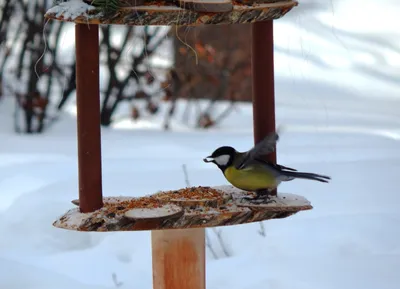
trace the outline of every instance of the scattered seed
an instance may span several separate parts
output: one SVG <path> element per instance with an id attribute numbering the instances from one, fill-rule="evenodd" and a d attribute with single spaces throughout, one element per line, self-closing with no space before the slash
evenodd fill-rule
<path id="1" fill-rule="evenodd" d="M 106 215 L 108 216 L 106 217 L 110 218 L 114 218 L 116 214 L 113 212 L 110 213 Z"/>

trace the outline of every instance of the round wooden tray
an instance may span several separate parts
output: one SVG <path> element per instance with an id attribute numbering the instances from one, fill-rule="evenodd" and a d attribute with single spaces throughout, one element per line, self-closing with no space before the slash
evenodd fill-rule
<path id="1" fill-rule="evenodd" d="M 107 15 L 97 10 L 92 6 L 82 3 L 81 7 L 72 9 L 67 2 L 61 3 L 49 9 L 45 15 L 45 18 L 84 24 L 108 24 L 131 25 L 191 25 L 214 24 L 239 24 L 278 19 L 282 17 L 294 7 L 298 5 L 298 2 L 289 0 L 283 1 L 276 1 L 272 3 L 254 3 L 249 0 L 250 2 L 243 1 L 239 2 L 233 1 L 231 10 L 223 12 L 213 12 L 212 8 L 207 8 L 207 11 L 193 11 L 190 5 L 185 5 L 184 7 L 188 6 L 188 9 L 178 7 L 173 3 L 169 1 L 158 1 L 148 5 L 129 7 L 121 7 L 117 12 Z"/>
<path id="2" fill-rule="evenodd" d="M 103 197 L 104 207 L 92 213 L 81 213 L 78 208 L 73 208 L 53 223 L 55 227 L 72 230 L 83 231 L 96 231 L 100 232 L 121 231 L 156 230 L 192 228 L 234 225 L 266 220 L 284 218 L 305 210 L 313 209 L 310 202 L 303 197 L 291 194 L 279 193 L 277 197 L 270 198 L 275 202 L 264 203 L 248 200 L 249 193 L 242 191 L 231 186 L 219 186 L 211 188 L 205 187 L 188 188 L 199 192 L 204 191 L 205 197 L 210 189 L 220 191 L 223 197 L 218 203 L 208 202 L 206 197 L 199 198 L 200 202 L 195 205 L 191 202 L 171 200 L 171 202 L 155 197 L 161 193 L 138 198 L 130 197 Z M 72 204 L 79 205 L 79 200 L 73 200 Z"/>

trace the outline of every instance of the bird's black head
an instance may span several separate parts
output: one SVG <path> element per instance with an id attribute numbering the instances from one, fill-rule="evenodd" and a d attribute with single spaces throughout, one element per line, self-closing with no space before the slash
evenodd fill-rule
<path id="1" fill-rule="evenodd" d="M 232 147 L 226 146 L 222 146 L 217 149 L 209 156 L 203 159 L 203 161 L 208 163 L 211 162 L 215 164 L 223 171 L 229 166 L 233 163 L 236 152 L 237 153 L 235 149 Z"/>

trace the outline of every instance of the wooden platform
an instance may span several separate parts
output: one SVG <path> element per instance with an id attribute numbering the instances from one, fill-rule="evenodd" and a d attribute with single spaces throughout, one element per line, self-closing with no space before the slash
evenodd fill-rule
<path id="1" fill-rule="evenodd" d="M 123 7 L 111 15 L 105 15 L 94 7 L 84 3 L 80 6 L 71 8 L 67 2 L 62 3 L 49 9 L 45 15 L 46 18 L 85 24 L 108 24 L 131 25 L 186 25 L 219 24 L 239 24 L 278 19 L 282 17 L 294 7 L 298 5 L 298 1 L 280 1 L 272 3 L 252 4 L 248 5 L 233 1 L 233 9 L 226 12 L 203 12 L 195 11 L 178 7 L 170 2 L 157 1 L 149 3 L 145 6 Z"/>
<path id="2" fill-rule="evenodd" d="M 312 209 L 311 203 L 301 196 L 279 193 L 278 197 L 273 197 L 274 202 L 267 204 L 245 199 L 244 198 L 252 197 L 252 193 L 245 192 L 230 186 L 220 186 L 216 187 L 194 187 L 173 191 L 160 192 L 152 195 L 138 198 L 128 197 L 104 197 L 104 208 L 91 213 L 80 213 L 79 208 L 73 208 L 53 223 L 55 227 L 72 230 L 83 231 L 96 231 L 100 232 L 121 231 L 156 230 L 210 227 L 241 224 L 272 219 L 285 218 L 301 211 Z M 79 205 L 79 200 L 73 200 L 72 204 Z"/>

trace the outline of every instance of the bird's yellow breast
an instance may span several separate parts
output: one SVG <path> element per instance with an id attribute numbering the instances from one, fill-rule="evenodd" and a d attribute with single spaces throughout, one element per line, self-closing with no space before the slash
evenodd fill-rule
<path id="1" fill-rule="evenodd" d="M 276 188 L 277 184 L 275 177 L 270 172 L 266 170 L 261 167 L 252 167 L 241 170 L 237 170 L 234 166 L 230 166 L 224 171 L 224 175 L 229 182 L 234 186 L 240 189 L 248 191 L 253 191 L 270 188 Z"/>

